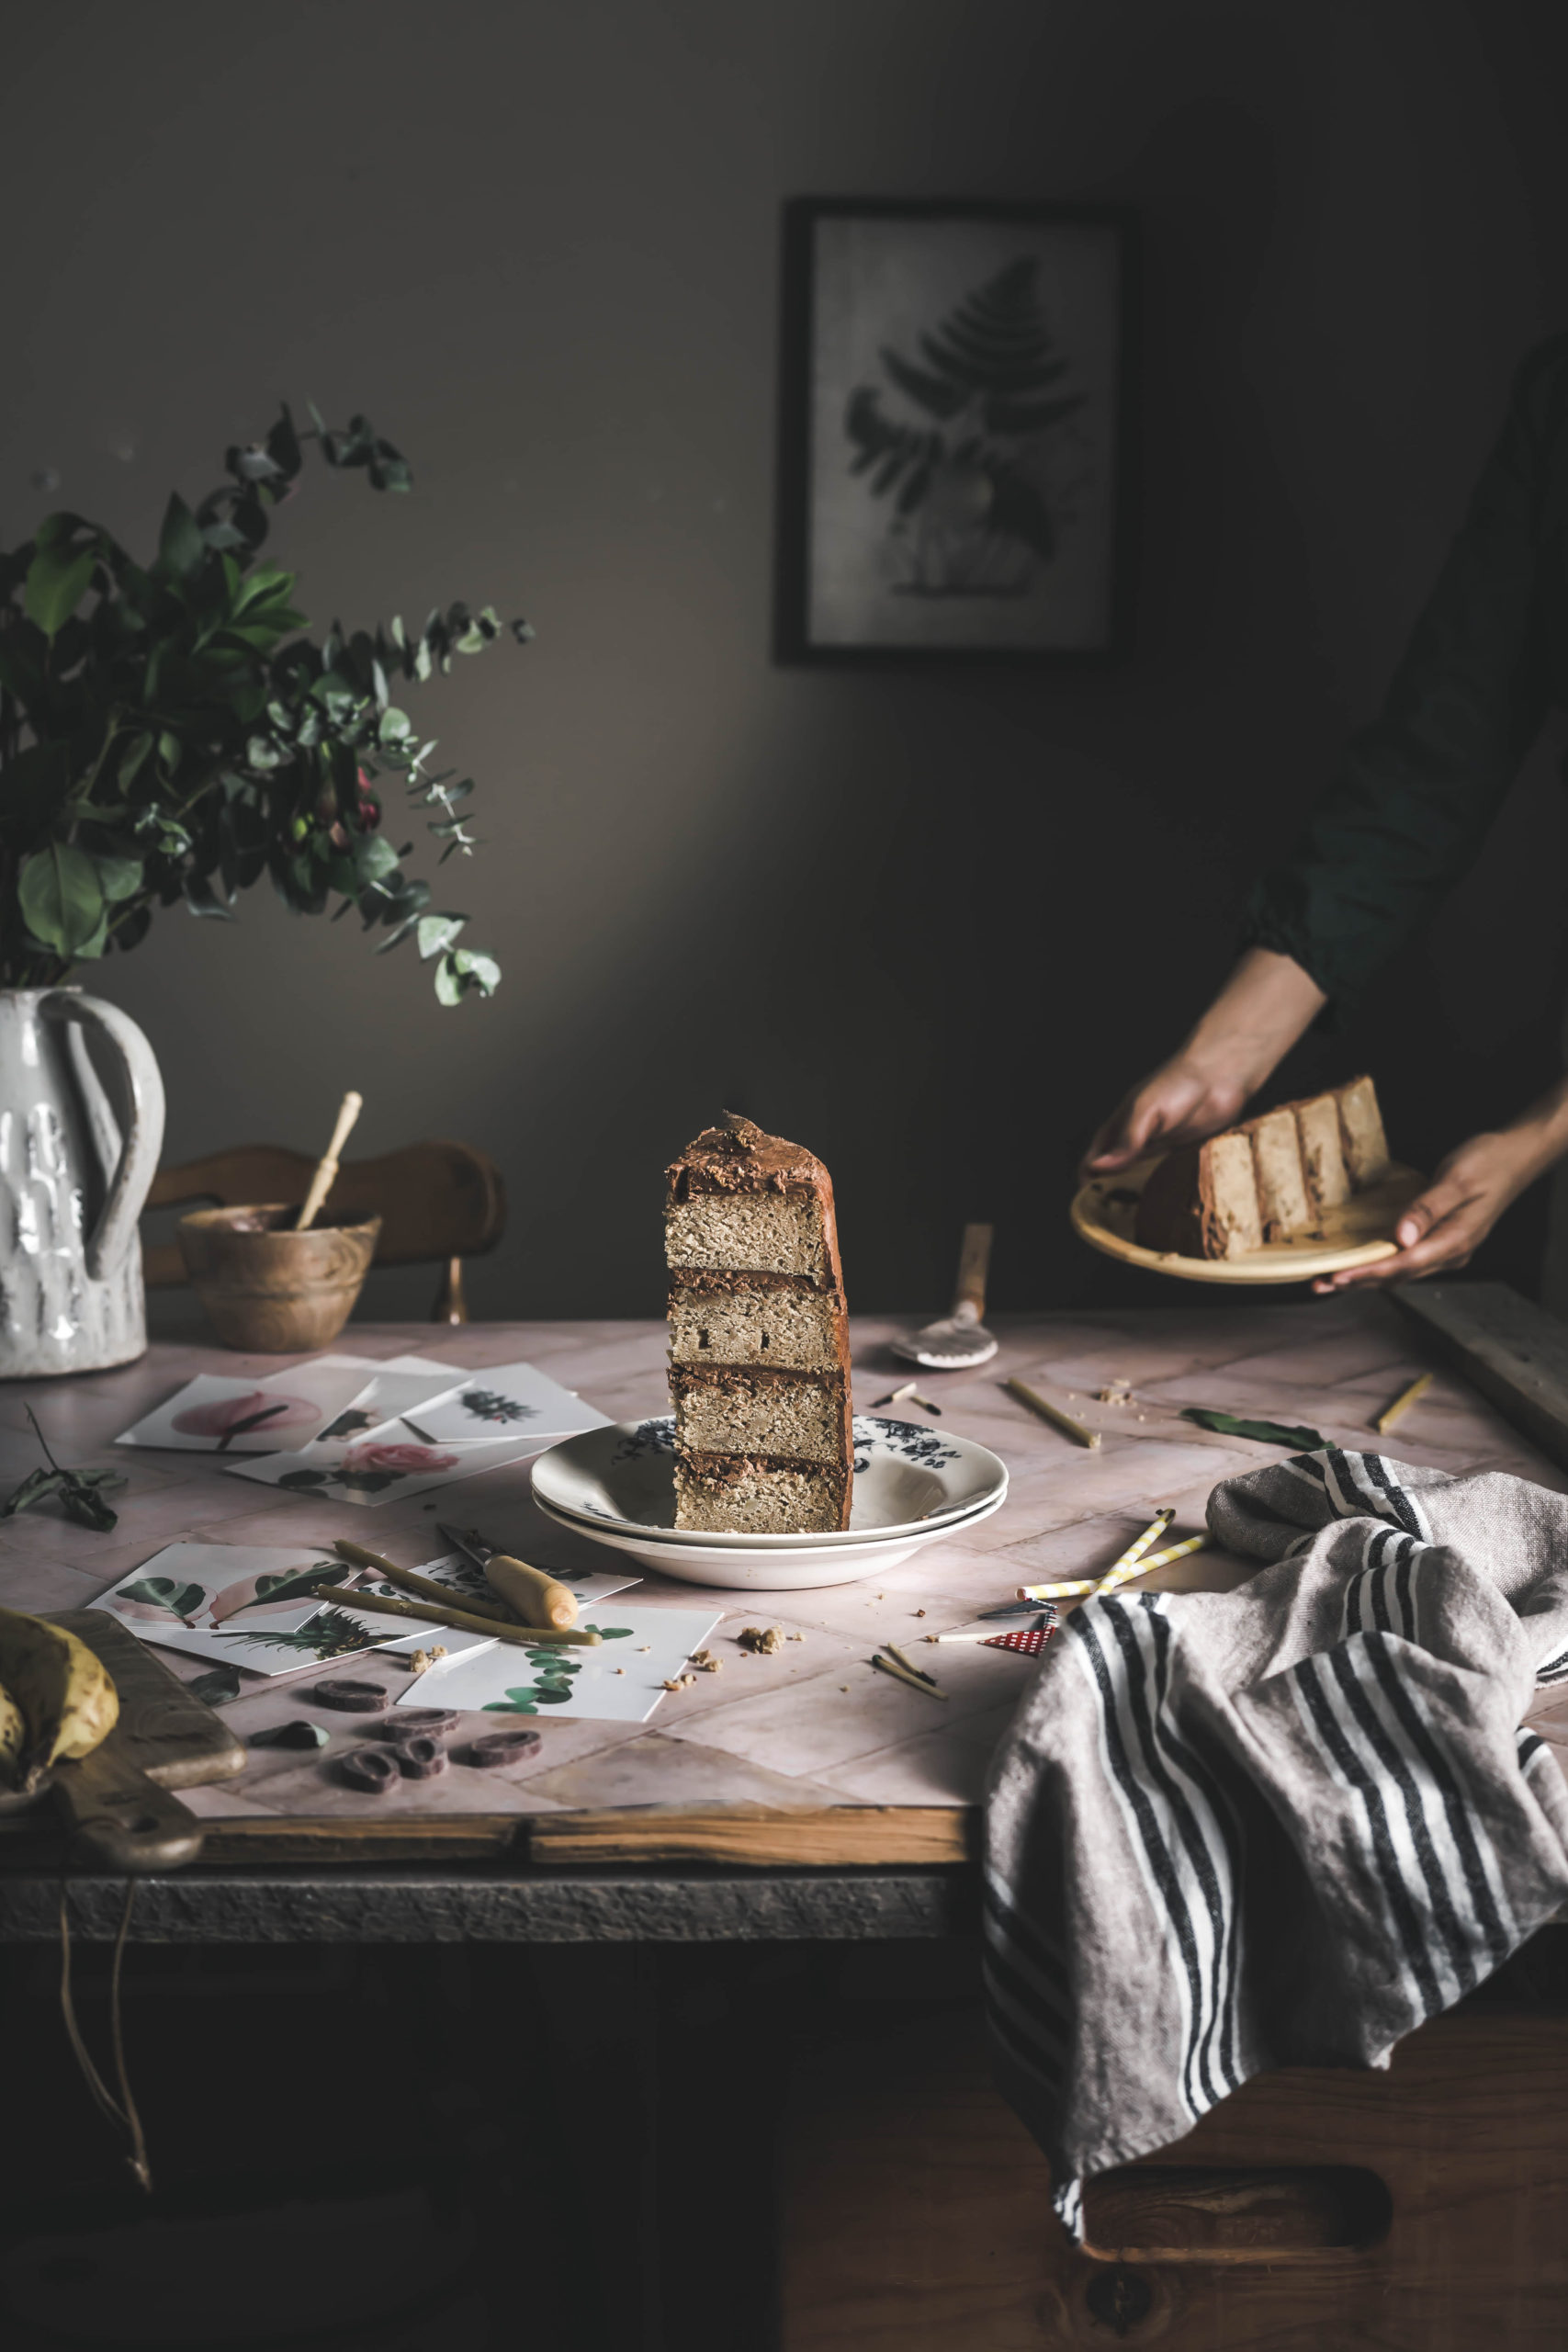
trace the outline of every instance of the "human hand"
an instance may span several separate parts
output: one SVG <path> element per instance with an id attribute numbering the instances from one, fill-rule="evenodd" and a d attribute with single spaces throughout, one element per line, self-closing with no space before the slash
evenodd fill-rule
<path id="1" fill-rule="evenodd" d="M 1198 1141 L 1231 1125 L 1325 1001 L 1323 991 L 1291 957 L 1255 946 L 1245 953 L 1227 983 L 1179 1052 L 1134 1089 L 1098 1131 L 1082 1162 L 1081 1178 L 1111 1173 L 1156 1149 L 1169 1149 Z"/>
<path id="2" fill-rule="evenodd" d="M 1432 1182 L 1399 1219 L 1393 1238 L 1399 1246 L 1397 1254 L 1318 1280 L 1312 1287 L 1321 1295 L 1352 1287 L 1386 1285 L 1463 1267 L 1503 1213 L 1554 1157 L 1534 1122 L 1469 1139 L 1441 1163 Z"/>
<path id="3" fill-rule="evenodd" d="M 1196 1142 L 1234 1123 L 1250 1091 L 1245 1079 L 1233 1072 L 1208 1070 L 1191 1061 L 1184 1049 L 1133 1089 L 1096 1134 L 1081 1164 L 1082 1178 L 1113 1172 L 1149 1154 Z"/>

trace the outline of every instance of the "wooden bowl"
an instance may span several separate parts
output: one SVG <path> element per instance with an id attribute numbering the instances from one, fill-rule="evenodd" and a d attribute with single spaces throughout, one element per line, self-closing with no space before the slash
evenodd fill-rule
<path id="1" fill-rule="evenodd" d="M 287 1229 L 299 1212 L 297 1204 L 209 1208 L 187 1214 L 177 1221 L 177 1240 L 190 1279 L 223 1344 L 250 1352 L 299 1352 L 325 1346 L 339 1333 L 354 1307 L 375 1251 L 382 1219 L 337 1222 L 327 1209 L 305 1234 Z"/>

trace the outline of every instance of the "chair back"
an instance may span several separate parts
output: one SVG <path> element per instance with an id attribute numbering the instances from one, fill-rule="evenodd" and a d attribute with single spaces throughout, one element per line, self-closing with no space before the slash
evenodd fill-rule
<path id="1" fill-rule="evenodd" d="M 383 1224 L 374 1262 L 382 1265 L 448 1261 L 493 1250 L 505 1230 L 506 1204 L 500 1169 L 482 1150 L 447 1140 L 428 1139 L 374 1159 L 343 1163 L 328 1198 L 333 1210 L 380 1215 Z M 277 1146 L 255 1143 L 158 1171 L 148 1198 L 149 1210 L 303 1202 L 316 1162 L 311 1157 Z M 181 1286 L 188 1281 L 176 1241 L 150 1244 L 143 1254 L 149 1288 Z"/>

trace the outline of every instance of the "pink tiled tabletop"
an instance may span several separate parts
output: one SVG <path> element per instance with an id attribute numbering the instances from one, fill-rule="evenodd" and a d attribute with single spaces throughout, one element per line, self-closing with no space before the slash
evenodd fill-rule
<path id="1" fill-rule="evenodd" d="M 965 1626 L 1023 1582 L 1086 1575 L 1109 1563 L 1161 1504 L 1176 1508 L 1176 1536 L 1200 1529 L 1209 1490 L 1220 1479 L 1279 1456 L 1277 1448 L 1205 1432 L 1178 1417 L 1187 1403 L 1315 1426 L 1330 1441 L 1450 1470 L 1505 1469 L 1563 1491 L 1568 1480 L 1452 1372 L 1433 1365 L 1419 1337 L 1386 1301 L 1346 1297 L 1312 1303 L 996 1318 L 1001 1353 L 976 1372 L 920 1379 L 942 1408 L 940 1425 L 990 1445 L 1010 1466 L 1010 1495 L 998 1515 L 863 1583 L 767 1596 L 714 1591 L 649 1573 L 636 1589 L 637 1606 L 723 1609 L 713 1646 L 724 1669 L 664 1698 L 646 1725 L 540 1719 L 540 1753 L 497 1774 L 455 1765 L 435 1782 L 406 1782 L 390 1798 L 359 1795 L 336 1778 L 333 1758 L 361 1737 L 353 1721 L 310 1705 L 311 1673 L 268 1683 L 254 1677 L 223 1714 L 242 1739 L 286 1718 L 312 1713 L 333 1735 L 320 1754 L 257 1747 L 243 1775 L 184 1795 L 215 1828 L 298 1820 L 588 1815 L 625 1807 L 929 1808 L 962 1815 L 976 1802 L 993 1748 L 1034 1665 L 980 1646 L 920 1650 L 949 1695 L 941 1704 L 873 1670 L 874 1647 Z M 275 1374 L 287 1363 L 197 1345 L 155 1344 L 137 1364 L 111 1374 L 0 1391 L 0 1490 L 8 1490 L 39 1459 L 24 1408 L 31 1403 L 58 1456 L 75 1464 L 112 1464 L 130 1476 L 111 1536 L 74 1528 L 45 1508 L 6 1522 L 0 1535 L 0 1602 L 31 1610 L 77 1608 L 172 1540 L 290 1544 L 348 1534 L 412 1566 L 442 1551 L 434 1521 L 453 1513 L 528 1559 L 560 1569 L 622 1563 L 542 1518 L 530 1500 L 526 1463 L 481 1475 L 434 1508 L 427 1498 L 367 1510 L 316 1503 L 231 1476 L 212 1455 L 114 1451 L 113 1438 L 195 1373 Z M 616 1419 L 666 1410 L 661 1324 L 618 1322 L 432 1327 L 352 1325 L 337 1346 L 378 1358 L 410 1349 L 468 1368 L 529 1359 Z M 886 1343 L 900 1324 L 866 1317 L 852 1324 L 856 1408 L 866 1411 L 897 1382 Z M 1005 1392 L 1016 1374 L 1103 1433 L 1099 1450 L 1082 1451 Z M 1150 1577 L 1151 1586 L 1226 1588 L 1247 1567 L 1212 1550 Z M 1371 1420 L 1417 1372 L 1437 1375 L 1390 1441 L 1374 1440 Z M 1568 1689 L 1531 1718 L 1568 1763 Z M 763 1622 L 802 1637 L 764 1657 L 739 1647 L 739 1629 Z M 1133 1383 L 1129 1403 L 1099 1402 L 1096 1393 L 1119 1378 Z M 402 1687 L 402 1668 L 355 1662 L 355 1668 Z M 165 1650 L 163 1658 L 187 1679 L 202 1663 Z"/>

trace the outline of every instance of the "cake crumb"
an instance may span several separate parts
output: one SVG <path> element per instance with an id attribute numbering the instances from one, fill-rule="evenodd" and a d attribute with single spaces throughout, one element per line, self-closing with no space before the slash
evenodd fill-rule
<path id="1" fill-rule="evenodd" d="M 789 1641 L 803 1642 L 806 1638 L 804 1633 L 800 1631 L 792 1631 L 786 1637 Z"/>
<path id="2" fill-rule="evenodd" d="M 1132 1401 L 1132 1384 L 1125 1379 L 1118 1377 L 1111 1380 L 1097 1393 L 1097 1401 L 1110 1405 L 1118 1406 L 1126 1405 Z"/>
<path id="3" fill-rule="evenodd" d="M 741 1647 L 760 1655 L 771 1655 L 782 1648 L 784 1637 L 782 1629 L 775 1624 L 765 1628 L 751 1626 L 744 1627 L 737 1638 Z"/>
<path id="4" fill-rule="evenodd" d="M 434 1663 L 449 1655 L 445 1645 L 436 1645 L 430 1649 L 417 1648 L 406 1661 L 414 1675 L 424 1674 Z"/>
<path id="5" fill-rule="evenodd" d="M 624 1668 L 618 1667 L 613 1669 L 613 1673 L 617 1676 L 624 1676 L 625 1671 Z"/>
<path id="6" fill-rule="evenodd" d="M 839 1686 L 841 1692 L 847 1693 L 851 1686 Z"/>
<path id="7" fill-rule="evenodd" d="M 922 1608 L 917 1610 L 913 1614 L 918 1618 L 924 1618 L 927 1613 L 925 1610 Z"/>

